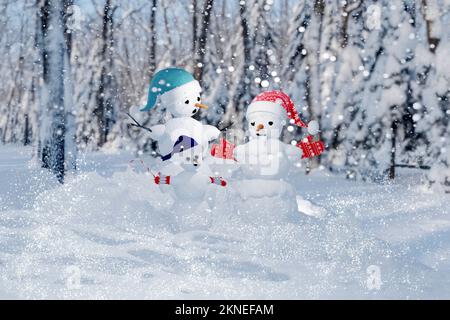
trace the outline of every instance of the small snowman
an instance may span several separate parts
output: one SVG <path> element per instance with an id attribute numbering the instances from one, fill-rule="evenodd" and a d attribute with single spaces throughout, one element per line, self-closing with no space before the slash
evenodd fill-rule
<path id="1" fill-rule="evenodd" d="M 237 146 L 234 150 L 234 157 L 239 165 L 239 169 L 235 172 L 234 176 L 240 179 L 233 182 L 233 188 L 238 194 L 242 200 L 241 206 L 247 206 L 249 209 L 241 210 L 242 216 L 254 222 L 269 223 L 278 223 L 297 216 L 291 214 L 298 211 L 298 204 L 305 201 L 296 192 L 290 181 L 294 176 L 292 172 L 297 170 L 297 164 L 302 158 L 317 156 L 323 151 L 323 143 L 319 141 L 314 141 L 311 135 L 296 145 L 287 144 L 280 141 L 281 132 L 284 126 L 289 124 L 307 128 L 310 135 L 318 133 L 318 124 L 314 120 L 307 125 L 300 118 L 290 97 L 281 91 L 268 91 L 260 94 L 254 99 L 247 109 L 246 116 L 249 125 L 248 130 L 250 134 L 249 141 L 245 144 Z"/>
<path id="2" fill-rule="evenodd" d="M 195 80 L 191 74 L 183 69 L 175 68 L 166 68 L 156 73 L 152 79 L 149 90 L 147 106 L 140 110 L 145 112 L 151 110 L 155 105 L 159 99 L 162 105 L 166 107 L 172 118 L 165 123 L 153 126 L 150 128 L 150 137 L 158 142 L 158 147 L 162 161 L 166 161 L 170 160 L 173 147 L 178 138 L 182 136 L 187 136 L 192 138 L 203 146 L 203 150 L 207 150 L 209 142 L 217 138 L 221 132 L 212 125 L 205 125 L 198 121 L 192 118 L 200 109 L 207 109 L 207 106 L 201 103 L 201 88 L 199 82 Z M 179 167 L 167 165 L 165 168 L 165 174 L 174 174 L 180 171 Z"/>
<path id="3" fill-rule="evenodd" d="M 206 228 L 210 225 L 211 219 L 211 214 L 216 205 L 215 199 L 221 188 L 227 185 L 226 181 L 219 177 L 213 177 L 207 165 L 203 163 L 203 146 L 196 141 L 192 137 L 184 136 L 180 136 L 177 140 L 170 154 L 173 161 L 180 165 L 183 170 L 174 176 L 159 174 L 154 178 L 155 183 L 159 185 L 166 185 L 173 200 L 173 204 L 171 209 L 177 231 L 193 229 Z"/>

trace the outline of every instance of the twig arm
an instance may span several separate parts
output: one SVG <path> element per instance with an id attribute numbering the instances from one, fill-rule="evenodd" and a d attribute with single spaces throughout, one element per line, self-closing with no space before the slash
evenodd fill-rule
<path id="1" fill-rule="evenodd" d="M 135 127 L 141 128 L 150 132 L 151 132 L 153 131 L 149 128 L 142 125 L 132 116 L 131 115 L 130 113 L 126 113 L 133 121 L 135 123 L 131 123 L 128 125 L 132 126 L 136 126 Z"/>

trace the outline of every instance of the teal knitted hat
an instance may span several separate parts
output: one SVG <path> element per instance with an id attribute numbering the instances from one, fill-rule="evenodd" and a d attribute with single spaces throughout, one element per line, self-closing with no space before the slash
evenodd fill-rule
<path id="1" fill-rule="evenodd" d="M 147 105 L 140 111 L 147 111 L 153 108 L 156 103 L 158 96 L 159 96 L 169 91 L 195 80 L 193 76 L 188 72 L 182 69 L 176 68 L 167 68 L 159 71 L 154 75 L 152 79 L 150 84 Z"/>

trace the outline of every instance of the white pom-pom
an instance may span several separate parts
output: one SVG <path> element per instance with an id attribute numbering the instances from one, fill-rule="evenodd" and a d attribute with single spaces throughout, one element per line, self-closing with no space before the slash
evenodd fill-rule
<path id="1" fill-rule="evenodd" d="M 308 133 L 312 135 L 316 135 L 319 131 L 319 123 L 317 121 L 313 120 L 308 123 Z"/>

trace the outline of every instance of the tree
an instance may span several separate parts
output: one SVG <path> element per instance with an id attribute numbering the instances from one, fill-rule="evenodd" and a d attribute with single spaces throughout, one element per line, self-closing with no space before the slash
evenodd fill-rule
<path id="1" fill-rule="evenodd" d="M 98 122 L 98 133 L 97 143 L 100 148 L 102 146 L 108 141 L 108 137 L 114 124 L 117 111 L 115 100 L 117 96 L 117 89 L 115 81 L 113 65 L 114 63 L 114 23 L 113 19 L 114 13 L 117 7 L 112 7 L 112 0 L 105 0 L 103 11 L 102 26 L 100 60 L 100 77 L 96 94 L 96 108 L 94 112 Z"/>
<path id="2" fill-rule="evenodd" d="M 149 65 L 149 78 L 150 80 L 156 70 L 157 66 L 156 57 L 157 37 L 156 30 L 156 20 L 157 4 L 157 0 L 152 0 L 152 4 L 150 10 L 151 10 L 150 17 L 150 40 Z"/>
<path id="3" fill-rule="evenodd" d="M 65 63 L 68 59 L 67 47 L 65 41 L 64 35 L 65 25 L 64 27 L 65 4 L 64 0 L 42 0 L 39 2 L 40 22 L 40 45 L 43 70 L 42 107 L 40 115 L 40 151 L 42 166 L 49 169 L 53 172 L 60 183 L 64 183 L 65 161 L 66 118 L 64 78 L 65 80 Z"/>
<path id="4" fill-rule="evenodd" d="M 203 69 L 205 62 L 205 57 L 208 38 L 210 31 L 209 26 L 211 18 L 211 13 L 213 8 L 214 0 L 204 0 L 204 7 L 202 13 L 201 31 L 198 39 L 194 41 L 195 55 L 196 57 L 194 67 L 194 77 L 202 84 L 203 73 Z M 196 29 L 196 20 L 194 20 L 194 29 Z M 194 34 L 198 33 L 195 30 Z M 194 16 L 196 13 L 194 10 Z"/>

